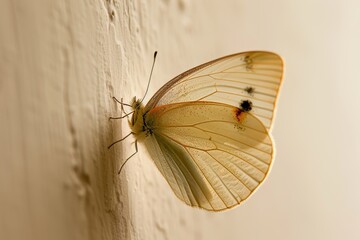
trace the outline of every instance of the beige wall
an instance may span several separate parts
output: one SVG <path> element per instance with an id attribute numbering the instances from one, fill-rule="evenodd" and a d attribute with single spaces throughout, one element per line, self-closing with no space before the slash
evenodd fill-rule
<path id="1" fill-rule="evenodd" d="M 237 1 L 192 1 L 188 0 L 138 1 L 47 1 L 3 0 L 0 6 L 0 239 L 239 239 L 360 239 L 360 188 L 360 116 L 359 112 L 360 92 L 360 15 L 357 1 Z M 107 118 L 120 113 L 110 96 L 124 97 L 127 102 L 135 95 L 141 97 L 145 90 L 154 50 L 159 51 L 149 95 L 171 78 L 193 66 L 223 55 L 248 50 L 270 50 L 281 54 L 286 62 L 286 73 L 273 134 L 277 149 L 276 161 L 267 181 L 247 203 L 230 211 L 212 214 L 188 207 L 177 200 L 143 149 L 129 162 L 120 177 L 116 173 L 122 160 L 132 153 L 131 139 L 107 151 L 107 145 L 129 132 L 126 121 L 109 122 Z"/>

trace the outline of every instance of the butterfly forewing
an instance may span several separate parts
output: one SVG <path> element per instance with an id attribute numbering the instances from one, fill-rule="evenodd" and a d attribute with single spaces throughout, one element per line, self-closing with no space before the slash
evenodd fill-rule
<path id="1" fill-rule="evenodd" d="M 175 193 L 177 197 L 189 205 L 203 208 L 208 210 L 215 211 L 227 209 L 237 205 L 249 197 L 264 179 L 270 168 L 272 162 L 273 152 L 272 142 L 266 128 L 258 118 L 235 107 L 221 103 L 196 101 L 198 102 L 187 102 L 163 105 L 150 110 L 146 116 L 146 125 L 152 129 L 152 133 L 145 140 L 145 144 L 156 165 Z"/>
<path id="2" fill-rule="evenodd" d="M 167 104 L 194 101 L 207 101 L 225 103 L 237 107 L 244 100 L 249 100 L 253 103 L 252 114 L 259 118 L 268 130 L 271 128 L 272 121 L 277 98 L 283 75 L 283 61 L 278 55 L 270 52 L 256 51 L 231 55 L 209 62 L 194 68 L 182 74 L 170 81 L 161 88 L 148 103 L 146 107 L 148 109 Z"/>

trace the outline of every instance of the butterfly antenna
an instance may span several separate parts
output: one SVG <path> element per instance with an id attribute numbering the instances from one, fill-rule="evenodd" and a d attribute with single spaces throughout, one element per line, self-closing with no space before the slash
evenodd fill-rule
<path id="1" fill-rule="evenodd" d="M 144 99 L 147 94 L 149 88 L 152 75 L 154 67 L 157 54 L 157 51 L 155 51 L 154 54 L 153 62 L 149 78 L 147 87 L 144 95 L 140 103 L 142 103 Z"/>

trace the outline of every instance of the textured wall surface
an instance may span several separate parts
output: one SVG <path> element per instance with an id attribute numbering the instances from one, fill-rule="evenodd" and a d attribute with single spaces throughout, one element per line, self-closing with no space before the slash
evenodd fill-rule
<path id="1" fill-rule="evenodd" d="M 360 22 L 358 1 L 297 1 L 213 1 L 167 0 L 157 1 L 79 0 L 50 1 L 2 0 L 0 7 L 0 239 L 154 239 L 359 239 L 360 211 L 359 169 L 360 165 L 359 88 Z M 116 175 L 121 162 L 135 150 L 131 138 L 108 151 L 107 146 L 129 132 L 126 121 L 108 121 L 108 117 L 120 115 L 119 107 L 110 98 L 115 96 L 129 102 L 133 96 L 143 97 L 154 53 L 156 49 L 159 53 L 147 99 L 168 80 L 191 67 L 224 55 L 249 50 L 267 50 L 279 53 L 286 60 L 286 72 L 273 133 L 277 149 L 276 160 L 269 178 L 247 203 L 233 210 L 214 214 L 191 208 L 178 201 L 143 149 L 126 165 L 121 175 Z"/>

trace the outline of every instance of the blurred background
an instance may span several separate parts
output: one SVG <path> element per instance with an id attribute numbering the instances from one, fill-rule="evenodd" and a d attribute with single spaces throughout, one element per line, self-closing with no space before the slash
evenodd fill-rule
<path id="1" fill-rule="evenodd" d="M 360 61 L 360 4 L 356 1 L 287 1 L 283 0 L 265 1 L 216 1 L 164 0 L 155 2 L 106 0 L 100 1 L 36 1 L 6 0 L 0 4 L 0 239 L 114 239 L 327 239 L 360 239 L 360 176 L 358 172 L 360 168 Z M 154 50 L 159 52 L 147 100 L 166 82 L 187 69 L 224 55 L 251 50 L 264 50 L 276 52 L 285 60 L 285 75 L 277 108 L 277 114 L 272 132 L 276 148 L 276 158 L 271 172 L 262 187 L 245 203 L 235 209 L 218 213 L 210 213 L 186 206 L 175 197 L 143 148 L 126 166 L 122 175 L 118 176 L 117 171 L 123 159 L 130 155 L 134 147 L 129 139 L 108 152 L 107 146 L 128 132 L 127 121 L 109 122 L 107 117 L 119 115 L 120 111 L 110 97 L 115 96 L 129 102 L 133 96 L 141 97 L 145 90 Z"/>

